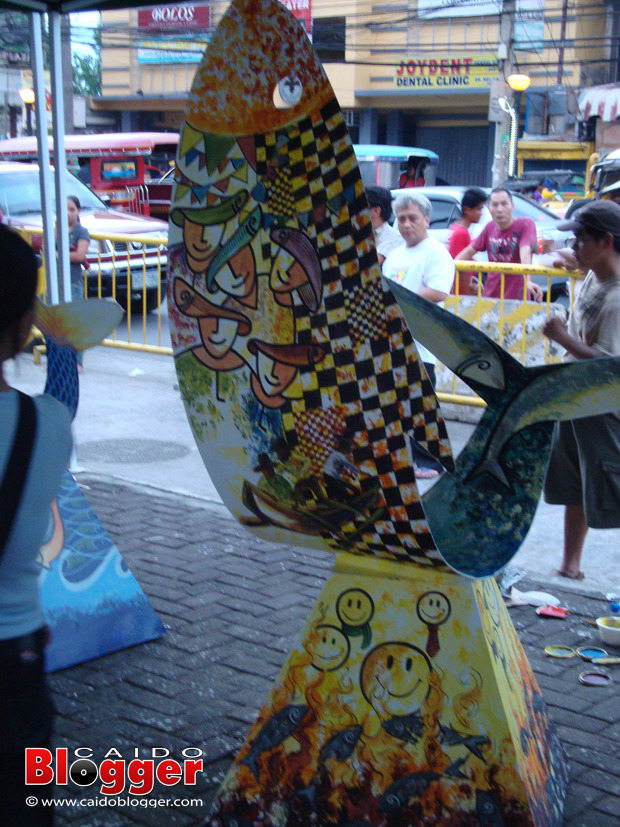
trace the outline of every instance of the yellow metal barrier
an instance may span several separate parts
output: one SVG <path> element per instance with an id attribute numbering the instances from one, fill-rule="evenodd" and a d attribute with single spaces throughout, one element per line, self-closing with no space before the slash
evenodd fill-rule
<path id="1" fill-rule="evenodd" d="M 584 277 L 565 270 L 538 266 L 458 261 L 456 267 L 457 271 L 481 273 L 496 272 L 502 273 L 499 299 L 482 296 L 482 280 L 479 279 L 477 295 L 450 295 L 445 302 L 446 308 L 488 334 L 523 364 L 545 364 L 561 361 L 560 349 L 542 335 L 542 326 L 547 315 L 564 311 L 550 301 L 552 279 L 560 276 L 570 284 L 570 301 L 571 307 L 575 283 Z M 159 237 L 91 232 L 91 240 L 99 242 L 96 260 L 89 248 L 90 271 L 85 271 L 85 295 L 94 293 L 100 297 L 112 296 L 131 310 L 139 310 L 142 324 L 141 334 L 135 335 L 137 320 L 128 312 L 122 326 L 103 342 L 105 346 L 155 353 L 172 355 L 172 348 L 162 345 L 162 300 L 161 274 L 166 265 L 164 245 Z M 524 274 L 547 278 L 547 300 L 541 304 L 527 300 L 525 283 L 523 299 L 518 301 L 505 299 L 504 275 Z M 444 368 L 438 372 L 437 393 L 440 402 L 479 407 L 484 407 L 485 403 L 454 375 Z M 32 240 L 33 235 L 42 236 L 42 228 L 27 228 L 22 232 Z M 42 267 L 40 291 L 45 293 L 45 271 Z M 131 300 L 131 292 L 142 295 L 140 300 Z"/>
<path id="2" fill-rule="evenodd" d="M 481 273 L 497 272 L 501 274 L 500 297 L 486 297 L 482 295 L 482 279 L 478 279 L 477 295 L 450 295 L 445 302 L 445 307 L 487 334 L 524 365 L 547 364 L 561 361 L 563 350 L 542 335 L 542 329 L 546 317 L 551 314 L 565 314 L 564 309 L 556 303 L 551 303 L 551 286 L 553 277 L 560 277 L 569 283 L 568 303 L 571 308 L 575 291 L 575 284 L 583 280 L 583 275 L 562 269 L 530 265 L 469 261 L 455 262 L 457 271 Z M 440 369 L 437 373 L 437 394 L 440 402 L 479 407 L 484 407 L 485 403 L 454 375 L 446 369 Z M 505 276 L 511 274 L 538 276 L 548 281 L 540 285 L 546 293 L 546 300 L 542 302 L 528 301 L 526 280 L 524 280 L 523 298 L 519 300 L 505 298 Z"/>
<path id="3" fill-rule="evenodd" d="M 160 236 L 90 232 L 91 244 L 87 255 L 90 267 L 84 271 L 84 283 L 85 297 L 115 298 L 128 311 L 120 329 L 112 331 L 111 338 L 103 341 L 106 346 L 172 355 L 172 348 L 162 345 L 162 303 L 165 298 L 161 282 L 162 274 L 166 269 L 166 243 Z M 42 236 L 42 228 L 28 227 L 21 232 L 32 242 L 33 236 Z M 43 279 L 40 290 L 41 296 L 46 294 L 45 271 L 42 267 Z M 141 332 L 136 333 L 136 316 L 139 312 L 141 319 Z M 93 252 L 93 242 L 97 242 L 97 253 Z M 132 299 L 131 294 L 142 296 Z"/>

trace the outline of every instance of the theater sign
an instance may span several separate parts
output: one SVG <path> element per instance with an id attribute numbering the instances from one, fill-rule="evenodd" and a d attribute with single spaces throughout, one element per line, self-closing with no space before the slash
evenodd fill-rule
<path id="1" fill-rule="evenodd" d="M 417 57 L 396 60 L 394 71 L 394 87 L 401 91 L 432 90 L 439 92 L 455 92 L 474 89 L 485 91 L 490 87 L 491 81 L 499 77 L 499 68 L 497 55 L 485 55 L 461 56 L 447 55 L 425 55 Z"/>

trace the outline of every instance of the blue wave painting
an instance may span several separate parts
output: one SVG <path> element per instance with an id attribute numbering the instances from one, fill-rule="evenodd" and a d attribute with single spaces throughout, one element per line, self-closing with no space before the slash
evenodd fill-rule
<path id="1" fill-rule="evenodd" d="M 41 596 L 43 609 L 53 637 L 46 651 L 48 672 L 56 671 L 163 635 L 165 630 L 150 603 L 72 476 L 67 470 L 63 478 L 57 500 L 57 509 L 51 508 L 48 535 L 41 551 Z"/>

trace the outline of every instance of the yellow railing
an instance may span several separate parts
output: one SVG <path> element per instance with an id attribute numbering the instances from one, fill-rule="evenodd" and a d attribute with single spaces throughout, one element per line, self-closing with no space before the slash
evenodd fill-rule
<path id="1" fill-rule="evenodd" d="M 107 346 L 172 355 L 172 348 L 162 345 L 162 303 L 165 297 L 162 292 L 161 280 L 162 272 L 162 249 L 166 245 L 156 238 L 138 235 L 116 234 L 105 234 L 91 232 L 91 239 L 101 241 L 109 240 L 112 244 L 112 262 L 111 285 L 112 297 L 117 301 L 117 275 L 124 271 L 127 286 L 126 339 L 119 339 L 116 328 L 112 333 L 112 338 L 102 341 Z M 142 342 L 132 341 L 132 315 L 138 303 L 131 301 L 131 292 L 141 292 L 143 297 L 139 303 L 142 320 Z M 89 278 L 95 278 L 97 283 L 97 296 L 102 297 L 101 246 L 100 244 L 96 267 L 90 262 L 91 267 L 98 274 Z M 156 344 L 147 342 L 147 318 L 152 319 L 152 310 L 156 310 Z M 147 271 L 155 266 L 155 287 L 147 285 Z M 147 290 L 155 291 L 156 306 L 149 310 L 149 297 Z M 89 295 L 88 270 L 85 274 L 85 295 Z M 125 252 L 115 250 L 118 244 L 125 244 Z M 135 284 L 135 277 L 139 278 L 142 274 L 142 284 Z M 140 253 L 142 258 L 141 263 L 137 257 Z"/>
<path id="2" fill-rule="evenodd" d="M 560 361 L 562 350 L 542 335 L 542 327 L 547 316 L 553 313 L 562 313 L 557 304 L 551 302 L 551 286 L 553 277 L 560 277 L 566 280 L 569 286 L 568 306 L 572 306 L 575 283 L 583 279 L 583 275 L 560 269 L 532 265 L 506 264 L 473 261 L 469 262 L 460 261 L 456 263 L 456 271 L 482 273 L 497 272 L 501 274 L 500 296 L 496 298 L 482 296 L 482 279 L 478 279 L 477 293 L 472 296 L 452 295 L 446 299 L 445 307 L 487 334 L 501 345 L 515 358 L 524 365 L 547 364 Z M 445 371 L 438 371 L 437 395 L 440 402 L 485 407 L 484 402 L 451 373 L 448 380 Z M 546 293 L 546 301 L 541 302 L 527 301 L 527 286 L 524 279 L 523 296 L 520 300 L 505 298 L 505 275 L 523 274 L 545 278 L 548 283 L 540 285 Z"/>
<path id="3" fill-rule="evenodd" d="M 551 312 L 562 312 L 550 300 L 552 278 L 558 276 L 567 280 L 570 286 L 570 303 L 574 294 L 574 283 L 583 277 L 562 269 L 471 261 L 455 263 L 457 271 L 479 273 L 498 272 L 502 274 L 499 299 L 482 296 L 482 279 L 478 279 L 477 295 L 450 295 L 445 302 L 446 308 L 488 334 L 523 364 L 544 364 L 560 361 L 561 351 L 541 334 L 544 320 Z M 117 282 L 121 276 L 125 285 L 132 284 L 129 293 L 141 293 L 141 301 L 133 301 L 133 310 L 138 303 L 142 326 L 141 335 L 133 336 L 137 326 L 136 314 L 127 313 L 124 322 L 103 344 L 112 347 L 171 355 L 172 348 L 162 345 L 162 302 L 165 298 L 161 287 L 164 247 L 159 239 L 148 236 L 91 232 L 91 239 L 111 242 L 113 252 L 107 263 L 109 278 L 102 277 L 101 245 L 96 259 L 89 253 L 91 275 L 85 274 L 85 295 L 94 292 L 101 297 L 108 295 L 117 298 Z M 521 301 L 504 299 L 504 275 L 525 274 L 547 278 L 547 300 L 541 304 L 527 300 L 526 285 Z M 481 407 L 486 404 L 455 376 L 447 371 L 438 371 L 437 395 L 441 402 Z M 42 235 L 41 228 L 28 228 L 23 231 L 26 236 Z M 42 268 L 41 294 L 45 293 L 44 268 Z M 96 284 L 96 291 L 91 290 L 93 278 Z M 149 310 L 151 301 L 155 306 Z"/>
<path id="4" fill-rule="evenodd" d="M 84 282 L 85 296 L 111 297 L 119 301 L 125 310 L 129 309 L 119 329 L 113 331 L 110 338 L 103 341 L 106 346 L 172 355 L 172 348 L 162 345 L 162 303 L 165 298 L 161 282 L 162 273 L 165 269 L 166 244 L 156 237 L 133 234 L 118 234 L 90 232 L 91 240 L 111 243 L 111 254 L 103 254 L 99 243 L 96 257 L 89 248 L 88 254 L 89 270 L 84 271 Z M 32 241 L 33 236 L 42 236 L 42 228 L 28 227 L 21 232 Z M 46 292 L 45 269 L 43 265 L 38 292 L 43 296 Z M 135 310 L 141 315 L 141 333 L 135 334 L 137 323 Z M 141 299 L 131 300 L 131 293 L 141 293 Z"/>

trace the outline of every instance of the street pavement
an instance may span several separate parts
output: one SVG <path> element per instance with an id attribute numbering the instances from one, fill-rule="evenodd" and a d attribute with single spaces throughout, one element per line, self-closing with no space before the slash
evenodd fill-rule
<path id="1" fill-rule="evenodd" d="M 176 759 L 184 748 L 196 746 L 204 751 L 204 768 L 195 787 L 163 786 L 158 781 L 149 796 L 128 796 L 126 788 L 115 806 L 95 806 L 103 797 L 72 783 L 57 789 L 57 795 L 70 801 L 57 809 L 59 825 L 199 825 L 206 816 L 211 801 L 331 569 L 332 557 L 326 553 L 272 545 L 248 535 L 224 509 L 198 455 L 184 414 L 170 357 L 100 348 L 86 354 L 86 370 L 81 379 L 81 402 L 76 424 L 78 482 L 168 630 L 164 637 L 51 675 L 57 710 L 55 747 L 90 747 L 97 762 L 113 747 L 130 761 L 136 748 L 144 759 L 153 746 L 167 748 Z M 618 531 L 591 532 L 584 560 L 585 580 L 577 584 L 549 577 L 561 550 L 561 510 L 542 505 L 523 548 L 512 562 L 527 574 L 518 587 L 551 590 L 571 612 L 567 620 L 544 620 L 529 607 L 511 609 L 512 617 L 571 759 L 571 784 L 565 812 L 564 827 L 616 827 L 620 822 L 620 766 L 616 757 L 620 726 L 620 667 L 607 667 L 615 682 L 608 687 L 590 688 L 580 685 L 577 675 L 588 666 L 577 660 L 559 661 L 546 658 L 543 648 L 551 642 L 576 646 L 597 642 L 597 631 L 582 621 L 607 613 L 606 591 L 620 591 Z M 42 390 L 46 372 L 22 357 L 9 370 L 8 382 L 32 393 Z M 449 427 L 456 451 L 465 443 L 472 427 L 452 422 Z"/>

